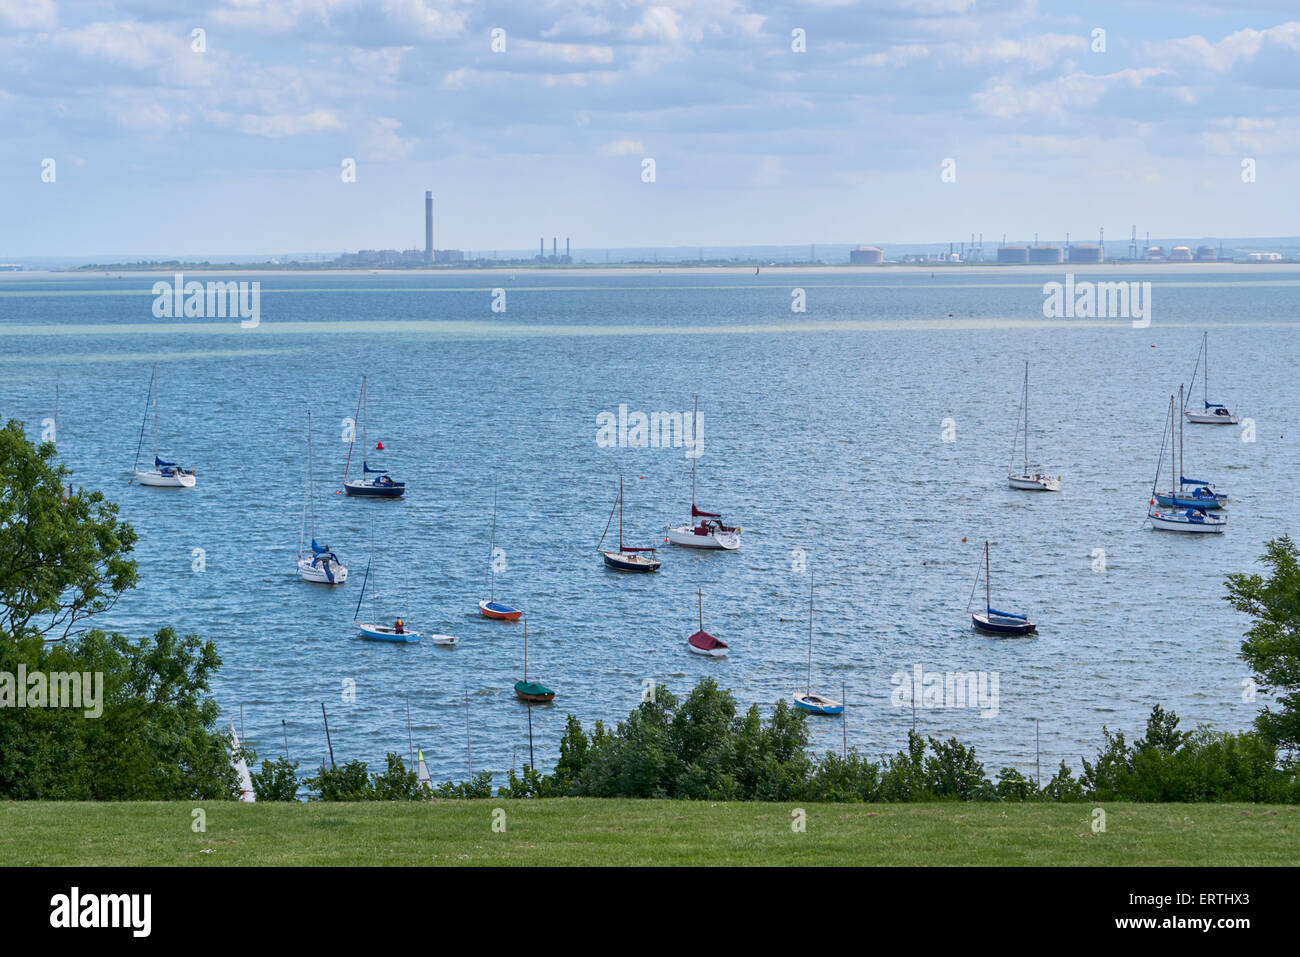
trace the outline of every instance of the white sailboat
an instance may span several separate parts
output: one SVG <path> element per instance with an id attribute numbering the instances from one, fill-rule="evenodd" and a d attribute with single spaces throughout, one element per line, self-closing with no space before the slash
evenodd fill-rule
<path id="1" fill-rule="evenodd" d="M 741 527 L 723 525 L 721 514 L 704 512 L 697 507 L 695 498 L 696 486 L 696 463 L 699 455 L 692 455 L 692 490 L 691 521 L 680 525 L 669 525 L 666 529 L 666 538 L 669 544 L 685 547 L 710 550 L 737 550 L 740 545 Z M 696 396 L 692 427 L 698 429 L 698 396 Z"/>
<path id="2" fill-rule="evenodd" d="M 1221 534 L 1226 530 L 1227 516 L 1216 515 L 1199 506 L 1186 506 L 1164 507 L 1158 504 L 1156 495 L 1167 437 L 1174 434 L 1175 399 L 1171 394 L 1166 425 L 1162 433 L 1162 445 L 1149 501 L 1148 518 L 1154 529 L 1194 534 Z M 1178 491 L 1175 473 L 1175 463 L 1171 463 L 1170 496 L 1176 496 Z"/>
<path id="3" fill-rule="evenodd" d="M 1008 482 L 1011 488 L 1023 490 L 1044 491 L 1059 491 L 1061 487 L 1061 479 L 1059 475 L 1054 477 L 1043 473 L 1039 465 L 1031 465 L 1028 448 L 1028 362 L 1026 359 L 1021 411 L 1018 416 L 1016 437 L 1013 441 L 1012 461 L 1008 471 Z M 1016 448 L 1021 434 L 1021 425 L 1023 421 L 1024 446 L 1023 465 L 1022 471 L 1018 472 L 1014 469 Z"/>
<path id="4" fill-rule="evenodd" d="M 803 693 L 796 692 L 792 694 L 792 700 L 797 708 L 810 713 L 828 715 L 835 715 L 842 714 L 844 709 L 843 703 L 811 692 L 811 667 L 813 632 L 813 581 L 810 573 L 809 631 L 808 650 L 808 679 L 806 689 Z"/>
<path id="5" fill-rule="evenodd" d="M 299 577 L 308 582 L 328 584 L 342 584 L 347 581 L 348 570 L 328 546 L 317 544 L 315 530 L 313 462 L 311 426 L 311 415 L 308 411 L 308 450 L 306 474 L 306 487 L 297 563 Z M 310 555 L 304 555 L 304 547 L 310 519 Z"/>
<path id="6" fill-rule="evenodd" d="M 1203 409 L 1199 411 L 1188 410 L 1184 407 L 1183 413 L 1187 421 L 1193 424 L 1238 425 L 1239 419 L 1222 404 L 1208 402 L 1208 331 L 1203 336 L 1203 343 L 1199 353 L 1191 382 L 1193 387 L 1197 373 L 1201 371 L 1203 380 Z M 1191 390 L 1189 386 L 1188 395 L 1189 400 Z"/>
<path id="7" fill-rule="evenodd" d="M 153 368 L 135 463 L 133 467 L 134 479 L 141 486 L 191 488 L 196 485 L 196 474 L 194 470 L 183 468 L 176 463 L 163 460 L 158 456 L 159 426 L 157 391 L 157 363 Z M 153 409 L 154 427 L 154 459 L 152 468 L 140 469 L 140 455 L 151 404 Z"/>
<path id="8" fill-rule="evenodd" d="M 241 788 L 240 802 L 253 803 L 257 801 L 246 759 L 240 752 L 241 744 L 232 718 L 230 724 L 231 754 L 231 762 Z"/>

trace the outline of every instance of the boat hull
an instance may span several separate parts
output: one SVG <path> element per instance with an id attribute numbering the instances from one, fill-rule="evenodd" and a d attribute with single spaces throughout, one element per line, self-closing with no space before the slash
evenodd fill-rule
<path id="1" fill-rule="evenodd" d="M 522 611 L 500 603 L 484 600 L 479 603 L 479 608 L 482 616 L 491 619 L 509 621 L 517 620 L 523 615 Z"/>
<path id="2" fill-rule="evenodd" d="M 638 554 L 611 552 L 601 552 L 605 566 L 614 570 L 640 573 L 655 572 L 659 570 L 661 563 L 658 559 L 645 558 Z"/>
<path id="3" fill-rule="evenodd" d="M 740 531 L 724 532 L 709 530 L 703 533 L 699 532 L 699 526 L 684 525 L 682 526 L 669 526 L 666 530 L 666 537 L 669 543 L 676 546 L 706 550 L 737 550 L 740 546 Z"/>
<path id="4" fill-rule="evenodd" d="M 314 583 L 340 585 L 346 582 L 348 575 L 348 567 L 335 563 L 329 563 L 331 573 L 327 574 L 325 565 L 314 565 L 310 559 L 298 559 L 298 572 L 301 579 L 308 582 Z"/>
<path id="5" fill-rule="evenodd" d="M 1224 425 L 1239 425 L 1239 418 L 1234 414 L 1229 413 L 1224 415 L 1220 415 L 1201 413 L 1185 412 L 1186 421 L 1191 424 Z"/>
<path id="6" fill-rule="evenodd" d="M 399 634 L 391 627 L 358 622 L 356 624 L 362 636 L 370 640 L 394 643 L 414 643 L 420 641 L 422 636 L 419 632 L 406 630 Z"/>
<path id="7" fill-rule="evenodd" d="M 405 483 L 394 483 L 390 485 L 377 485 L 373 483 L 359 480 L 344 482 L 344 490 L 349 496 L 380 498 L 399 498 L 405 493 Z"/>
<path id="8" fill-rule="evenodd" d="M 554 700 L 555 692 L 536 683 L 520 681 L 514 685 L 515 694 L 520 700 L 530 703 L 548 703 Z"/>
<path id="9" fill-rule="evenodd" d="M 1203 519 L 1197 520 L 1190 519 L 1185 516 L 1174 513 L 1161 513 L 1153 510 L 1148 512 L 1148 517 L 1154 529 L 1159 530 L 1179 532 L 1190 534 L 1222 534 L 1226 529 L 1227 522 L 1226 517 L 1217 517 L 1206 515 Z"/>
<path id="10" fill-rule="evenodd" d="M 972 612 L 971 616 L 973 628 L 986 633 L 1002 635 L 1025 635 L 1036 634 L 1036 625 L 1032 622 L 1009 619 L 998 616 L 983 615 Z"/>
<path id="11" fill-rule="evenodd" d="M 441 647 L 449 647 L 453 648 L 458 646 L 459 642 L 459 638 L 455 636 L 437 634 L 430 635 L 430 639 L 434 645 Z"/>
<path id="12" fill-rule="evenodd" d="M 1022 490 L 1059 492 L 1061 487 L 1060 476 L 1054 477 L 1038 474 L 1024 475 L 1008 474 L 1008 483 L 1011 488 Z"/>
<path id="13" fill-rule="evenodd" d="M 196 483 L 196 476 L 191 472 L 172 472 L 164 475 L 160 470 L 135 471 L 135 479 L 138 485 L 157 487 L 192 488 Z"/>
<path id="14" fill-rule="evenodd" d="M 828 715 L 837 715 L 843 713 L 844 705 L 840 702 L 835 701 L 808 694 L 794 693 L 792 699 L 796 707 L 809 713 Z"/>

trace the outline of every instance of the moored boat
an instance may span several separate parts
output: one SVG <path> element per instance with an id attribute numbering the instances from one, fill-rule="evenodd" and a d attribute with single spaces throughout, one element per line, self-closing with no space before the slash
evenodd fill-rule
<path id="1" fill-rule="evenodd" d="M 1227 409 L 1223 403 L 1211 403 L 1208 399 L 1208 331 L 1203 334 L 1203 342 L 1192 379 L 1193 386 L 1197 373 L 1202 371 L 1203 385 L 1203 408 L 1199 411 L 1188 410 L 1183 406 L 1183 415 L 1186 421 L 1195 424 L 1222 425 L 1237 425 L 1239 421 L 1238 417 Z"/>
<path id="2" fill-rule="evenodd" d="M 794 692 L 791 697 L 796 707 L 810 713 L 825 715 L 840 715 L 844 709 L 843 703 L 811 692 L 811 670 L 813 627 L 813 581 L 810 573 L 809 629 L 808 652 L 808 680 L 805 692 Z"/>
<path id="3" fill-rule="evenodd" d="M 136 483 L 143 486 L 179 488 L 193 488 L 196 484 L 196 471 L 185 468 L 174 462 L 165 461 L 159 457 L 159 428 L 157 363 L 153 367 L 133 472 L 133 478 Z M 153 469 L 140 468 L 139 461 L 151 404 L 153 409 L 154 429 L 154 446 Z"/>
<path id="4" fill-rule="evenodd" d="M 702 619 L 702 589 L 697 589 L 697 595 L 699 602 L 699 630 L 688 637 L 687 641 L 689 650 L 694 654 L 711 657 L 726 657 L 729 653 L 729 647 L 726 643 L 704 631 Z"/>
<path id="5" fill-rule="evenodd" d="M 403 496 L 407 483 L 393 480 L 389 475 L 387 468 L 370 467 L 368 461 L 367 412 L 366 377 L 363 376 L 362 388 L 359 399 L 358 410 L 362 425 L 363 448 L 362 473 L 358 479 L 348 479 L 353 448 L 353 443 L 349 443 L 349 449 L 344 478 L 344 490 L 348 496 L 379 498 L 397 498 Z M 382 442 L 376 448 L 382 450 Z"/>
<path id="6" fill-rule="evenodd" d="M 519 699 L 529 703 L 550 703 L 554 698 L 556 693 L 551 689 L 537 682 L 529 682 L 527 674 L 527 620 L 524 618 L 524 642 L 523 679 L 514 683 L 514 692 Z"/>
<path id="7" fill-rule="evenodd" d="M 1040 466 L 1031 464 L 1028 448 L 1029 429 L 1028 422 L 1028 362 L 1026 359 L 1021 409 L 1018 415 L 1016 438 L 1013 440 L 1012 463 L 1008 470 L 1008 484 L 1012 489 L 1038 491 L 1059 491 L 1061 487 L 1061 477 L 1048 475 L 1042 471 Z M 1014 467 L 1015 454 L 1020 434 L 1023 421 L 1024 450 L 1022 471 L 1017 472 Z"/>
<path id="8" fill-rule="evenodd" d="M 617 551 L 605 551 L 600 548 L 608 531 L 613 515 L 613 510 L 601 539 L 597 546 L 597 551 L 602 555 L 605 566 L 618 571 L 635 572 L 657 572 L 662 564 L 656 557 L 656 549 L 652 547 L 636 547 L 626 546 L 623 541 L 623 481 L 620 475 L 618 500 L 616 504 L 619 516 L 619 545 Z"/>
<path id="9" fill-rule="evenodd" d="M 1226 516 L 1210 514 L 1206 506 L 1190 501 L 1176 505 L 1160 503 L 1162 498 L 1167 503 L 1179 502 L 1179 490 L 1173 478 L 1174 471 L 1180 471 L 1178 460 L 1171 447 L 1171 472 L 1169 492 L 1163 496 L 1157 493 L 1167 436 L 1171 445 L 1177 444 L 1179 429 L 1174 428 L 1175 405 L 1172 394 L 1165 428 L 1162 432 L 1162 444 L 1148 505 L 1147 517 L 1154 530 L 1170 531 L 1191 534 L 1221 534 L 1226 530 L 1227 520 Z"/>
<path id="10" fill-rule="evenodd" d="M 739 548 L 742 528 L 738 526 L 728 526 L 724 524 L 720 513 L 710 513 L 699 509 L 696 503 L 696 466 L 699 451 L 698 444 L 692 456 L 692 490 L 691 519 L 688 523 L 667 526 L 665 534 L 668 543 L 676 546 L 708 550 L 735 550 Z M 698 432 L 698 396 L 696 396 L 692 425 Z"/>
<path id="11" fill-rule="evenodd" d="M 494 481 L 493 514 L 489 556 L 490 574 L 490 598 L 477 603 L 482 617 L 496 620 L 513 621 L 518 620 L 523 614 L 522 610 L 516 608 L 506 603 L 496 601 L 494 596 L 495 590 L 495 578 L 497 563 L 495 544 L 495 534 L 497 507 L 497 489 Z"/>
<path id="12" fill-rule="evenodd" d="M 985 546 L 986 560 L 984 568 L 984 578 L 986 585 L 986 603 L 983 611 L 970 613 L 972 624 L 977 630 L 991 634 L 1020 636 L 1036 634 L 1036 626 L 1027 616 L 1014 613 L 999 611 L 991 607 L 991 593 L 989 543 L 986 539 Z M 972 590 L 978 585 L 979 576 L 977 572 L 977 578 Z"/>
<path id="13" fill-rule="evenodd" d="M 306 486 L 303 517 L 300 529 L 300 539 L 297 566 L 299 577 L 305 581 L 332 585 L 345 583 L 348 576 L 348 569 L 328 546 L 319 544 L 316 540 L 314 498 L 313 452 L 311 429 L 311 415 L 308 411 L 307 423 L 308 435 L 308 451 L 306 473 Z M 303 549 L 310 518 L 310 555 L 305 555 Z"/>

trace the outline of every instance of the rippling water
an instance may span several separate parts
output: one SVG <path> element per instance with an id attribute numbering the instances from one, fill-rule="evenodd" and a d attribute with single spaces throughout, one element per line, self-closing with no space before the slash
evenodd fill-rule
<path id="1" fill-rule="evenodd" d="M 998 711 L 919 709 L 918 729 L 974 743 L 988 767 L 1034 768 L 1034 719 L 1040 719 L 1043 772 L 1096 751 L 1102 724 L 1135 732 L 1158 701 L 1192 724 L 1245 728 L 1263 701 L 1243 702 L 1245 667 L 1236 654 L 1246 622 L 1223 601 L 1225 573 L 1251 569 L 1268 538 L 1295 530 L 1297 344 L 1300 274 L 1286 269 L 1206 268 L 1093 275 L 1153 282 L 1154 322 L 1042 320 L 1042 282 L 1063 276 L 1022 271 L 538 274 L 404 276 L 305 274 L 262 276 L 261 326 L 245 331 L 234 320 L 154 320 L 150 276 L 7 277 L 0 282 L 0 416 L 24 419 L 34 437 L 60 391 L 59 451 L 81 485 L 104 488 L 139 532 L 140 587 L 99 624 L 137 634 L 167 624 L 215 639 L 224 661 L 214 692 L 265 756 L 281 751 L 284 719 L 290 754 L 310 769 L 326 752 L 319 705 L 327 706 L 336 757 L 380 762 L 385 751 L 407 752 L 406 707 L 436 779 L 465 775 L 467 701 L 473 767 L 503 771 L 528 759 L 527 713 L 511 692 L 521 670 L 522 628 L 479 619 L 476 603 L 487 594 L 492 485 L 499 483 L 498 545 L 506 551 L 496 596 L 529 612 L 529 676 L 558 690 L 555 706 L 532 709 L 538 765 L 553 765 L 565 715 L 616 721 L 636 705 L 649 678 L 682 692 L 706 674 L 762 709 L 806 685 L 808 570 L 817 575 L 813 689 L 848 701 L 846 719 L 811 720 L 815 747 L 891 752 L 902 744 L 914 712 L 894 695 L 896 672 L 996 671 Z M 688 411 L 699 393 L 705 447 L 698 463 L 699 504 L 745 526 L 738 554 L 697 553 L 665 547 L 658 576 L 624 576 L 604 570 L 594 550 L 624 474 L 628 539 L 649 545 L 690 509 L 690 461 L 681 449 L 605 449 L 595 442 L 599 411 Z M 1153 532 L 1142 524 L 1169 395 L 1189 378 L 1204 329 L 1210 330 L 1212 395 L 1255 421 L 1256 442 L 1236 428 L 1189 427 L 1186 472 L 1218 482 L 1232 496 L 1227 534 L 1205 540 Z M 409 492 L 401 502 L 358 501 L 336 493 L 347 453 L 342 421 L 354 413 L 362 373 L 369 375 L 369 437 Z M 317 531 L 350 565 L 355 579 L 333 591 L 295 579 L 308 411 L 316 424 Z M 177 492 L 128 484 L 153 360 L 159 361 L 163 454 L 198 468 L 198 488 Z M 422 630 L 460 635 L 458 650 L 360 641 L 351 622 L 372 532 L 382 607 Z M 994 605 L 1029 610 L 1040 624 L 1037 639 L 1001 640 L 973 634 L 965 611 L 986 537 L 992 542 Z M 1017 494 L 1004 486 L 1025 358 L 1030 360 L 1033 457 L 1065 478 L 1060 495 Z M 732 645 L 730 659 L 704 660 L 685 651 L 696 622 L 696 587 L 704 589 L 705 628 Z M 493 287 L 506 289 L 506 312 L 491 312 Z M 806 290 L 807 312 L 790 311 L 794 288 Z M 204 549 L 207 570 L 192 572 L 193 549 Z"/>

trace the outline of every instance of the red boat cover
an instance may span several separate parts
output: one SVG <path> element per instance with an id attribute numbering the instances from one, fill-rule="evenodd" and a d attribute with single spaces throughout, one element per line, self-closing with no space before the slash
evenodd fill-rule
<path id="1" fill-rule="evenodd" d="M 702 650 L 712 650 L 716 648 L 727 648 L 728 646 L 723 642 L 704 631 L 698 631 L 689 637 L 688 642 L 693 646 Z"/>
<path id="2" fill-rule="evenodd" d="M 624 546 L 619 549 L 622 553 L 652 552 L 657 550 L 652 547 L 636 547 Z"/>
<path id="3" fill-rule="evenodd" d="M 706 518 L 721 519 L 721 513 L 710 513 L 700 510 L 693 503 L 692 508 L 692 517 L 699 518 Z"/>

